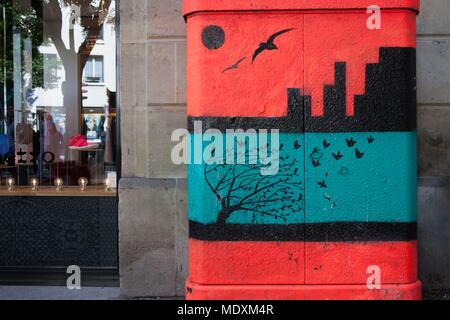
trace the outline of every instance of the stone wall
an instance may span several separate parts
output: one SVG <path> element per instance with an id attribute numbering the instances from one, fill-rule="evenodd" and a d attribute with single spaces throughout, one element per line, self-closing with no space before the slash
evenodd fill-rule
<path id="1" fill-rule="evenodd" d="M 173 129 L 186 127 L 185 104 L 185 26 L 181 12 L 181 0 L 121 0 L 120 5 L 120 89 L 122 156 L 122 176 L 119 189 L 119 248 L 120 282 L 122 295 L 130 297 L 155 296 L 166 297 L 184 294 L 184 282 L 187 275 L 187 221 L 186 168 L 173 165 L 170 160 L 171 145 L 170 138 Z"/>
<path id="2" fill-rule="evenodd" d="M 121 291 L 124 296 L 132 297 L 151 296 L 181 296 L 187 272 L 187 221 L 186 168 L 172 165 L 170 158 L 170 134 L 176 128 L 186 127 L 185 108 L 185 26 L 181 14 L 181 0 L 121 0 L 120 5 L 120 92 L 122 147 L 122 176 L 119 194 L 119 232 Z M 418 19 L 418 66 L 419 172 L 422 177 L 419 182 L 419 199 L 420 209 L 419 222 L 420 274 L 426 290 L 450 288 L 450 272 L 447 266 L 450 262 L 449 236 L 450 220 L 450 201 L 445 201 L 448 197 L 450 186 L 447 178 L 450 173 L 450 36 L 450 2 L 446 0 L 422 0 L 422 12 Z"/>
<path id="3" fill-rule="evenodd" d="M 418 223 L 419 237 L 419 273 L 427 297 L 430 293 L 435 297 L 448 297 L 450 285 L 450 270 L 448 266 L 450 262 L 450 218 L 449 214 L 450 210 L 450 82 L 450 20 L 448 16 L 450 12 L 450 0 L 421 0 L 422 11 L 418 19 L 417 63 L 418 69 L 418 121 L 419 155 L 419 211 Z"/>

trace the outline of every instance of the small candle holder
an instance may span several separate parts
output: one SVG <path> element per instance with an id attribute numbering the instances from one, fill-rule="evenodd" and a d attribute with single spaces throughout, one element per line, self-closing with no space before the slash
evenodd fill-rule
<path id="1" fill-rule="evenodd" d="M 62 178 L 57 178 L 54 180 L 54 184 L 56 188 L 57 193 L 58 192 L 62 191 L 63 186 L 64 182 Z"/>
<path id="2" fill-rule="evenodd" d="M 38 191 L 39 187 L 39 179 L 37 178 L 33 178 L 30 180 L 31 190 L 34 192 Z"/>
<path id="3" fill-rule="evenodd" d="M 83 192 L 87 191 L 88 181 L 88 179 L 84 177 L 82 177 L 78 179 L 78 183 L 80 187 L 80 190 Z"/>
<path id="4" fill-rule="evenodd" d="M 7 190 L 10 192 L 14 191 L 15 189 L 15 179 L 12 177 L 10 177 L 6 179 Z"/>
<path id="5" fill-rule="evenodd" d="M 104 187 L 105 192 L 110 192 L 112 190 L 111 186 L 111 182 L 109 178 L 106 178 L 104 181 Z"/>

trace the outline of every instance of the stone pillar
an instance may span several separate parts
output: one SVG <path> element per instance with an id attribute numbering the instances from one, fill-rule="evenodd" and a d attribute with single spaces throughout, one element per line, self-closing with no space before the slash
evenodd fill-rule
<path id="1" fill-rule="evenodd" d="M 448 233 L 450 226 L 449 212 L 450 208 L 449 194 L 450 190 L 450 78 L 450 21 L 448 17 L 450 10 L 450 2 L 446 0 L 421 0 L 422 13 L 418 18 L 417 60 L 418 72 L 418 119 L 419 161 L 419 208 L 418 225 L 419 247 L 419 276 L 423 283 L 425 297 L 440 298 L 448 298 L 450 290 L 450 269 L 447 265 L 450 261 L 450 239 Z"/>
<path id="2" fill-rule="evenodd" d="M 120 93 L 122 168 L 122 177 L 119 187 L 119 253 L 121 294 L 126 297 L 169 297 L 184 295 L 183 283 L 187 274 L 187 234 L 186 167 L 172 165 L 170 156 L 172 145 L 170 139 L 172 130 L 186 127 L 185 106 L 185 39 L 184 24 L 181 12 L 181 0 L 121 0 L 120 8 Z"/>

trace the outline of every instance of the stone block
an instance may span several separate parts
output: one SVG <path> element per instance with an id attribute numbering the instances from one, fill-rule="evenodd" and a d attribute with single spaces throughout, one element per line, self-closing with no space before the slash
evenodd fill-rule
<path id="1" fill-rule="evenodd" d="M 135 123 L 135 115 L 133 111 L 122 110 L 120 114 L 121 148 L 122 173 L 122 177 L 132 177 L 135 175 L 136 161 L 136 146 L 135 129 L 134 131 Z"/>
<path id="2" fill-rule="evenodd" d="M 122 151 L 122 177 L 140 177 L 144 178 L 148 177 L 148 162 L 147 158 L 148 154 L 148 107 L 135 107 L 134 110 L 123 110 L 121 113 L 121 139 L 122 143 L 121 147 Z"/>
<path id="3" fill-rule="evenodd" d="M 147 0 L 127 0 L 125 1 L 120 1 L 120 24 L 121 40 L 126 42 L 130 42 L 141 41 L 146 39 L 148 18 L 147 5 Z"/>
<path id="4" fill-rule="evenodd" d="M 186 79 L 186 42 L 178 42 L 176 45 L 176 99 L 177 103 L 184 104 L 186 103 L 186 84 L 187 86 Z"/>
<path id="5" fill-rule="evenodd" d="M 418 129 L 419 173 L 422 176 L 450 176 L 450 106 L 423 106 L 418 109 Z"/>
<path id="6" fill-rule="evenodd" d="M 450 252 L 448 244 L 450 243 L 450 235 L 448 231 L 450 227 L 450 217 L 448 213 L 450 210 L 450 181 L 448 177 L 424 177 L 419 180 L 418 195 L 419 193 L 418 240 L 419 266 L 419 276 L 423 284 L 425 298 L 432 299 L 448 299 L 448 293 L 450 289 Z"/>
<path id="7" fill-rule="evenodd" d="M 177 296 L 185 296 L 185 282 L 188 276 L 188 240 L 189 236 L 188 229 L 188 207 L 187 184 L 187 180 L 183 179 L 181 180 L 177 180 L 177 186 L 176 203 L 177 207 L 176 214 L 176 223 L 175 250 L 176 252 L 175 257 L 177 269 L 176 282 L 176 290 Z"/>
<path id="8" fill-rule="evenodd" d="M 134 108 L 137 106 L 145 106 L 147 103 L 147 68 L 146 70 L 147 62 L 147 53 L 146 44 L 121 44 L 121 51 L 120 82 L 120 106 L 121 110 L 125 110 Z"/>
<path id="9" fill-rule="evenodd" d="M 450 34 L 450 19 L 447 17 L 450 12 L 450 1 L 446 0 L 421 0 L 421 12 L 417 20 L 417 30 L 418 34 L 441 34 Z"/>
<path id="10" fill-rule="evenodd" d="M 160 42 L 154 43 L 148 45 L 148 71 L 147 69 L 148 77 L 148 104 L 165 104 L 176 103 L 176 55 L 175 44 L 173 43 Z"/>
<path id="11" fill-rule="evenodd" d="M 185 36 L 185 23 L 182 14 L 182 0 L 148 0 L 148 18 L 149 16 L 148 25 L 148 37 L 181 36 Z"/>
<path id="12" fill-rule="evenodd" d="M 124 178 L 120 181 L 119 202 L 119 232 L 120 272 L 121 292 L 124 297 L 171 297 L 176 295 L 177 281 L 182 273 L 177 270 L 178 265 L 183 265 L 182 259 L 176 259 L 176 240 L 178 217 L 183 214 L 177 211 L 183 211 L 177 200 L 178 187 L 177 180 Z"/>
<path id="13" fill-rule="evenodd" d="M 148 165 L 148 176 L 154 178 L 185 178 L 187 175 L 187 169 L 185 165 L 175 165 L 172 161 L 171 156 L 172 148 L 177 144 L 171 142 L 171 136 L 173 131 L 180 128 L 186 128 L 187 122 L 184 107 L 170 106 L 165 107 L 150 107 L 148 115 L 148 153 L 144 158 Z"/>
<path id="14" fill-rule="evenodd" d="M 438 103 L 450 103 L 450 39 L 433 40 L 431 39 L 419 39 L 417 45 L 417 64 L 418 68 L 417 72 L 418 96 L 418 102 L 424 104 L 429 103 L 433 104 Z"/>

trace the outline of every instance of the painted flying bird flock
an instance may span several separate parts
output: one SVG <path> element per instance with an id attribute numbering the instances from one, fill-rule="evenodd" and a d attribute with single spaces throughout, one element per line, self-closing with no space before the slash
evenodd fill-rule
<path id="1" fill-rule="evenodd" d="M 310 158 L 313 168 L 317 168 L 321 166 L 320 160 L 324 157 L 319 147 L 314 147 L 310 155 Z M 357 160 L 363 159 L 365 153 L 356 148 L 357 142 L 352 138 L 346 138 L 346 144 L 349 149 L 354 148 L 355 152 L 355 156 Z M 332 157 L 337 161 L 340 161 L 344 156 L 340 150 L 336 152 L 331 152 Z M 348 168 L 342 166 L 338 173 L 339 174 L 344 176 L 348 174 Z M 324 139 L 322 144 L 324 149 L 328 149 L 333 145 L 325 139 Z M 317 183 L 320 188 L 328 188 L 325 180 L 317 182 Z M 297 151 L 301 146 L 298 140 L 295 140 L 293 147 Z M 367 138 L 367 144 L 373 144 L 376 139 L 371 136 Z M 284 149 L 284 144 L 280 144 L 280 150 Z M 296 169 L 295 174 L 297 174 L 298 169 Z M 285 158 L 280 157 L 281 161 Z M 328 177 L 328 174 L 325 175 Z"/>
<path id="2" fill-rule="evenodd" d="M 317 168 L 321 166 L 321 162 L 319 161 L 323 158 L 323 154 L 319 147 L 314 147 L 310 155 L 311 164 L 313 168 Z M 349 149 L 354 148 L 354 153 L 357 160 L 363 159 L 365 155 L 365 151 L 364 153 L 355 146 L 359 143 L 352 138 L 346 138 L 346 144 Z M 339 150 L 336 152 L 331 152 L 332 157 L 337 161 L 339 161 L 344 158 L 344 154 Z M 348 168 L 342 166 L 338 174 L 345 176 L 348 172 Z M 325 179 L 323 181 L 316 182 L 320 188 L 328 188 L 327 184 Z M 333 145 L 324 139 L 322 144 L 324 149 L 328 149 Z M 375 142 L 375 138 L 372 135 L 367 138 L 367 144 L 372 144 Z M 325 175 L 328 177 L 328 174 Z"/>

